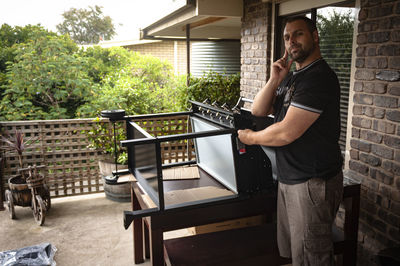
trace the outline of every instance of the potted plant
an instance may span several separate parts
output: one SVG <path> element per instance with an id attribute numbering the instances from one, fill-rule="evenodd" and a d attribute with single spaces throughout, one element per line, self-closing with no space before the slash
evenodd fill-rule
<path id="1" fill-rule="evenodd" d="M 108 122 L 101 122 L 101 120 L 98 116 L 94 121 L 97 122 L 93 124 L 92 129 L 86 132 L 89 142 L 89 147 L 94 149 L 101 150 L 104 155 L 104 159 L 99 160 L 99 169 L 102 176 L 106 176 L 111 175 L 115 168 L 115 152 L 114 137 L 114 133 L 112 128 Z M 118 169 L 127 169 L 127 153 L 122 148 L 119 144 L 120 141 L 125 139 L 125 132 L 124 128 L 118 127 L 116 129 L 116 141 Z"/>
<path id="2" fill-rule="evenodd" d="M 32 138 L 25 140 L 22 131 L 16 130 L 13 136 L 7 133 L 1 135 L 1 141 L 5 143 L 5 146 L 0 146 L 2 150 L 9 151 L 14 151 L 18 157 L 19 169 L 22 169 L 24 167 L 23 158 L 23 153 L 28 145 L 32 142 Z M 20 198 L 20 202 L 29 203 L 31 202 L 31 195 L 30 191 L 26 182 L 26 177 L 22 174 L 16 174 L 18 175 L 11 176 L 8 180 L 8 185 L 10 190 L 16 195 Z M 10 192 L 6 190 L 6 194 L 7 206 L 10 212 L 10 217 L 15 220 L 15 213 L 12 201 L 12 196 Z M 4 184 L 0 184 L 1 186 Z"/>
<path id="3" fill-rule="evenodd" d="M 23 168 L 22 155 L 27 145 L 30 140 L 24 141 L 24 137 L 21 131 L 17 130 L 16 129 L 14 136 L 11 136 L 7 133 L 1 136 L 1 140 L 9 147 L 3 149 L 10 151 L 13 150 L 17 153 L 18 159 L 19 164 L 20 168 Z"/>
<path id="4" fill-rule="evenodd" d="M 125 129 L 121 127 L 115 127 L 115 140 L 117 145 L 115 145 L 114 138 L 114 129 L 112 128 L 110 123 L 101 121 L 100 118 L 96 118 L 94 123 L 92 129 L 86 132 L 89 142 L 90 142 L 89 147 L 103 151 L 104 156 L 104 160 L 99 160 L 99 171 L 102 176 L 104 192 L 107 198 L 115 201 L 124 202 L 130 201 L 130 186 L 129 182 L 118 182 L 118 178 L 111 173 L 116 170 L 115 161 L 115 148 L 118 150 L 116 150 L 118 166 L 117 165 L 118 170 L 126 169 L 128 166 L 126 165 L 127 161 L 127 152 L 119 145 L 120 141 L 125 139 Z"/>

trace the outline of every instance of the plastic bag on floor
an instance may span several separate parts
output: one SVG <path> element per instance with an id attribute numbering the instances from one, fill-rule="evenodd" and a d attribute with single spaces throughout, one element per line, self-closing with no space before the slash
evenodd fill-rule
<path id="1" fill-rule="evenodd" d="M 56 262 L 53 259 L 54 255 L 57 250 L 55 246 L 54 246 L 49 243 L 43 243 L 38 245 L 26 247 L 19 249 L 0 252 L 0 265 L 5 266 L 20 266 L 24 265 L 31 266 L 38 266 L 38 265 L 42 266 L 46 265 L 51 266 L 55 266 Z"/>

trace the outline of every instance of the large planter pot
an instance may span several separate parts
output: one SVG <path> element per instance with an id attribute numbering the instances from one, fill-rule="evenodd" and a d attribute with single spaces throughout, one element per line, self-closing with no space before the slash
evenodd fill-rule
<path id="1" fill-rule="evenodd" d="M 115 163 L 109 160 L 100 160 L 99 162 L 98 160 L 100 174 L 103 176 L 107 176 L 112 175 L 112 171 L 115 171 L 116 167 L 115 168 Z M 128 167 L 129 166 L 125 165 L 118 164 L 117 166 L 118 170 L 127 169 Z"/>
<path id="2" fill-rule="evenodd" d="M 102 174 L 103 185 L 104 191 L 107 198 L 114 201 L 121 202 L 129 202 L 131 199 L 130 186 L 130 182 L 117 182 L 111 172 L 115 170 L 115 164 L 107 161 L 99 161 L 99 167 L 101 176 Z M 127 169 L 128 165 L 118 165 L 118 170 Z"/>
<path id="3" fill-rule="evenodd" d="M 129 202 L 131 201 L 130 182 L 128 182 L 112 183 L 108 182 L 107 177 L 102 178 L 103 182 L 103 186 L 106 197 L 107 198 L 114 201 L 121 202 Z"/>
<path id="4" fill-rule="evenodd" d="M 16 205 L 25 207 L 27 206 L 31 206 L 31 202 L 32 198 L 31 190 L 29 189 L 27 184 L 25 180 L 23 179 L 21 175 L 18 175 L 10 178 L 9 177 L 8 184 L 11 192 L 15 203 Z"/>

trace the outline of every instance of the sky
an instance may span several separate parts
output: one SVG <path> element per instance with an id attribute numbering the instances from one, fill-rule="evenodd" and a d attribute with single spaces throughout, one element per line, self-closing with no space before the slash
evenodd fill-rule
<path id="1" fill-rule="evenodd" d="M 110 16 L 116 28 L 117 34 L 112 40 L 133 40 L 139 38 L 139 28 L 143 28 L 149 25 L 175 10 L 186 1 L 178 0 L 84 0 L 0 0 L 0 25 L 5 23 L 11 26 L 24 26 L 28 24 L 36 25 L 40 23 L 45 28 L 52 31 L 57 32 L 56 25 L 62 23 L 63 19 L 62 14 L 72 8 L 88 8 L 88 6 L 102 6 L 103 15 Z"/>

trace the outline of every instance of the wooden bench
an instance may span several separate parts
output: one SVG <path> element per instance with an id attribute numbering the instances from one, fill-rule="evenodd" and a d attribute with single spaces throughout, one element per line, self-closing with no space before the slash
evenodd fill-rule
<path id="1" fill-rule="evenodd" d="M 166 265 L 267 265 L 281 265 L 291 263 L 290 259 L 280 258 L 276 241 L 276 224 L 265 224 L 258 226 L 226 231 L 203 234 L 167 240 L 164 241 L 164 256 Z M 349 179 L 345 178 L 344 183 L 344 190 L 342 207 L 345 215 L 343 231 L 334 226 L 333 230 L 334 250 L 335 255 L 341 254 L 342 261 L 342 265 L 356 265 L 357 253 L 358 220 L 359 216 L 360 194 L 360 184 Z"/>

